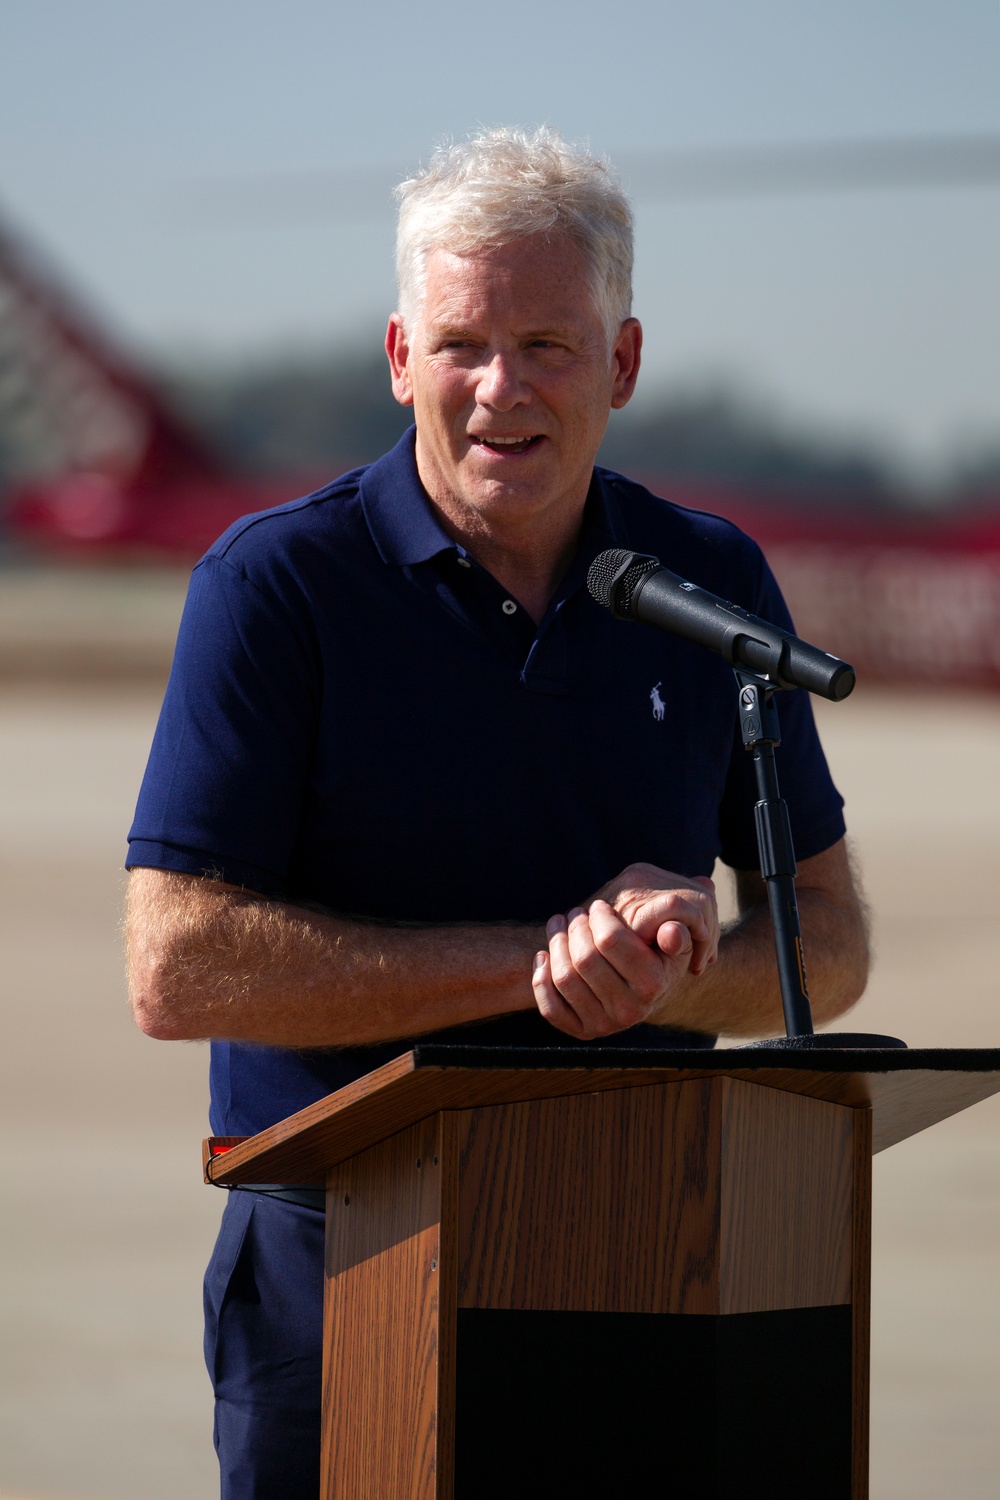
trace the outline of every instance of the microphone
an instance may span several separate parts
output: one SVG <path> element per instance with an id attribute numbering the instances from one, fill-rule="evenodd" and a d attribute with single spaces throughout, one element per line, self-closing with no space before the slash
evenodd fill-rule
<path id="1" fill-rule="evenodd" d="M 589 568 L 587 584 L 593 598 L 620 619 L 639 621 L 681 636 L 720 654 L 734 667 L 763 675 L 780 688 L 802 688 L 836 702 L 845 699 L 855 687 L 856 677 L 853 667 L 790 633 L 685 580 L 660 565 L 657 557 L 611 548 L 599 554 Z"/>

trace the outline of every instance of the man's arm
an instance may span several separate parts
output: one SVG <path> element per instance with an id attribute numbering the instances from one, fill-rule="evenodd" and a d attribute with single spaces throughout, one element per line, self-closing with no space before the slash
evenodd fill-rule
<path id="1" fill-rule="evenodd" d="M 137 1023 L 147 1035 L 166 1040 L 221 1038 L 290 1047 L 343 1047 L 370 1044 L 535 1007 L 530 984 L 531 956 L 544 939 L 544 929 L 510 924 L 421 928 L 358 922 L 277 901 L 208 878 L 138 867 L 130 872 L 126 900 L 125 933 L 130 999 Z"/>
<path id="2" fill-rule="evenodd" d="M 721 935 L 716 963 L 704 961 L 698 974 L 699 948 L 662 915 L 662 892 L 638 879 L 627 889 L 618 878 L 585 906 L 548 922 L 548 951 L 537 954 L 533 985 L 539 1009 L 553 1025 L 583 1039 L 606 1035 L 645 1021 L 672 1027 L 742 1036 L 773 1034 L 784 1029 L 765 883 L 758 872 L 736 871 L 739 918 Z M 865 908 L 853 877 L 844 839 L 822 853 L 800 861 L 796 883 L 813 1015 L 817 1024 L 833 1021 L 861 996 L 867 979 L 869 951 Z"/>
<path id="3" fill-rule="evenodd" d="M 214 1037 L 292 1047 L 344 1047 L 371 1044 L 535 1008 L 531 982 L 532 957 L 545 942 L 545 930 L 525 923 L 410 927 L 356 921 L 272 900 L 209 878 L 140 867 L 130 873 L 126 905 L 126 943 L 130 996 L 137 1023 L 148 1035 L 168 1041 Z M 718 937 L 713 896 L 668 872 L 638 865 L 618 878 L 623 890 L 631 891 L 642 868 L 652 891 L 644 913 L 677 935 L 675 941 L 696 952 L 695 967 L 710 960 Z"/>
<path id="4" fill-rule="evenodd" d="M 130 877 L 125 919 L 131 1003 L 140 1029 L 161 1040 L 215 1037 L 294 1047 L 365 1045 L 537 1007 L 556 1029 L 578 1037 L 598 1037 L 643 1022 L 749 1036 L 781 1030 L 781 1013 L 764 883 L 754 872 L 737 873 L 741 916 L 720 941 L 711 883 L 640 865 L 625 870 L 584 907 L 548 923 L 549 951 L 541 929 L 517 924 L 394 927 L 312 912 L 201 877 L 137 868 Z M 833 1019 L 861 995 L 867 971 L 867 938 L 863 909 L 853 884 L 844 844 L 800 864 L 797 885 L 816 1021 Z"/>

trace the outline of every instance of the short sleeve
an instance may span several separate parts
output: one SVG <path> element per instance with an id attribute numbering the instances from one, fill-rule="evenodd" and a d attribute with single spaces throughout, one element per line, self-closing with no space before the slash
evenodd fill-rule
<path id="1" fill-rule="evenodd" d="M 272 896 L 282 895 L 299 830 L 315 734 L 319 694 L 318 654 L 305 609 L 299 604 L 294 586 L 261 589 L 238 566 L 210 554 L 195 568 L 184 610 L 173 665 L 129 837 L 128 867 L 144 866 L 210 876 Z"/>

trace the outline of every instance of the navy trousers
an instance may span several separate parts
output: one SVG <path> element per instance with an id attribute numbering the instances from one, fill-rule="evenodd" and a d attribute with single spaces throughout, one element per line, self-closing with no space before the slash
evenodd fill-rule
<path id="1" fill-rule="evenodd" d="M 324 1228 L 324 1212 L 244 1191 L 231 1191 L 205 1281 L 205 1356 L 215 1393 L 215 1444 L 220 1464 L 222 1500 L 316 1500 L 319 1484 Z"/>

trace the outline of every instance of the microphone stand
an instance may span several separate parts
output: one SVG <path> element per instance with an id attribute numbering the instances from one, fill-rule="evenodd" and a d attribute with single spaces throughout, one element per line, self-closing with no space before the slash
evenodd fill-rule
<path id="1" fill-rule="evenodd" d="M 776 684 L 757 674 L 734 668 L 739 694 L 738 708 L 744 747 L 753 754 L 758 797 L 754 812 L 761 871 L 767 887 L 787 1037 L 812 1036 L 814 1032 L 794 879 L 797 870 L 787 802 L 780 796 L 774 752 L 781 739 L 775 695 Z"/>
<path id="2" fill-rule="evenodd" d="M 754 812 L 761 871 L 767 886 L 786 1031 L 786 1036 L 747 1044 L 752 1048 L 905 1048 L 907 1043 L 888 1035 L 862 1033 L 823 1033 L 815 1036 L 809 995 L 795 887 L 796 862 L 787 803 L 780 797 L 774 751 L 781 741 L 775 694 L 780 686 L 766 677 L 735 667 L 738 690 L 738 710 L 744 747 L 753 754 L 758 797 Z"/>

